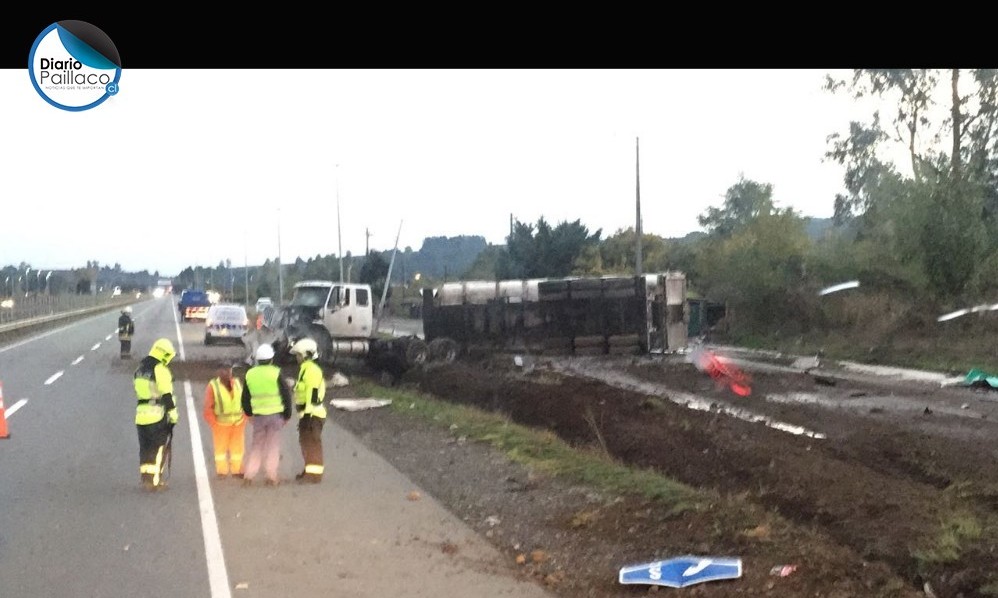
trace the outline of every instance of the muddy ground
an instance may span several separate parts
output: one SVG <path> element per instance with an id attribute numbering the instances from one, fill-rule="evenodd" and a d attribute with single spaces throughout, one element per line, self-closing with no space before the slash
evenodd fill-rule
<path id="1" fill-rule="evenodd" d="M 659 588 L 617 583 L 620 567 L 688 554 L 742 558 L 743 578 L 661 591 L 692 596 L 998 596 L 998 539 L 994 534 L 998 503 L 998 393 L 887 380 L 876 383 L 789 372 L 751 372 L 752 394 L 741 398 L 680 359 L 653 357 L 535 359 L 518 368 L 508 356 L 410 371 L 397 383 L 451 401 L 505 414 L 514 422 L 550 430 L 582 450 L 606 451 L 618 462 L 649 468 L 717 497 L 703 509 L 672 516 L 660 505 L 641 498 L 604 496 L 554 480 L 538 479 L 490 451 L 390 410 L 334 414 L 335 418 L 494 542 L 512 558 L 528 555 L 522 570 L 565 596 L 637 596 Z M 770 573 L 780 564 L 797 566 L 786 578 Z M 532 562 L 530 551 L 543 550 L 543 560 Z"/>

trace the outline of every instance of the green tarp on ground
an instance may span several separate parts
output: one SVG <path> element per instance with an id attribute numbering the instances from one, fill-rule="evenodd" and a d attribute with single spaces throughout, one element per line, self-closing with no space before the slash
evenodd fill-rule
<path id="1" fill-rule="evenodd" d="M 998 376 L 996 376 L 975 368 L 969 371 L 965 378 L 964 384 L 968 386 L 982 386 L 986 385 L 992 388 L 998 388 Z"/>

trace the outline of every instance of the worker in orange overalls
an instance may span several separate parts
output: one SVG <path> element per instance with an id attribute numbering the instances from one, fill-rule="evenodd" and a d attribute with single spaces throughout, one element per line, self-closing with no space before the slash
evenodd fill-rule
<path id="1" fill-rule="evenodd" d="M 245 450 L 245 433 L 247 418 L 242 408 L 241 399 L 243 391 L 241 381 L 233 375 L 232 365 L 225 363 L 220 366 L 215 376 L 206 386 L 203 416 L 212 430 L 216 477 L 222 479 L 230 474 L 236 477 L 243 477 L 243 458 Z"/>

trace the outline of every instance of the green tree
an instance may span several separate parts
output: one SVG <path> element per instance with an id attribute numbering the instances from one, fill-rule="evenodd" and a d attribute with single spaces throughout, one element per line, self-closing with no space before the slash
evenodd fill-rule
<path id="1" fill-rule="evenodd" d="M 773 185 L 759 183 L 745 178 L 741 173 L 738 182 L 727 190 L 723 206 L 719 208 L 709 207 L 706 212 L 698 217 L 698 222 L 711 234 L 721 237 L 729 237 L 740 228 L 745 226 L 761 215 L 777 214 L 782 212 L 774 206 L 772 198 Z"/>
<path id="2" fill-rule="evenodd" d="M 904 69 L 856 69 L 849 81 L 828 79 L 825 88 L 833 92 L 849 91 L 854 98 L 879 97 L 896 107 L 893 118 L 882 125 L 879 112 L 873 114 L 872 123 L 850 123 L 848 135 L 830 135 L 828 157 L 844 166 L 847 194 L 835 199 L 836 220 L 840 223 L 856 220 L 859 240 L 869 239 L 883 244 L 900 257 L 903 266 L 916 265 L 929 290 L 936 297 L 952 296 L 994 288 L 993 278 L 982 264 L 998 264 L 998 143 L 998 71 L 991 69 L 960 70 Z M 879 157 L 887 143 L 896 143 L 906 147 L 911 176 L 900 175 L 896 165 Z"/>
<path id="3" fill-rule="evenodd" d="M 759 183 L 740 177 L 738 182 L 727 191 L 724 207 L 709 208 L 700 221 L 711 230 L 703 240 L 696 258 L 697 286 L 706 296 L 714 300 L 727 302 L 734 313 L 742 314 L 740 323 L 750 326 L 780 324 L 787 320 L 806 318 L 796 307 L 795 301 L 802 296 L 804 289 L 805 259 L 811 243 L 805 232 L 805 222 L 793 209 L 776 207 L 772 200 L 772 185 Z"/>
<path id="4" fill-rule="evenodd" d="M 582 256 L 586 247 L 599 245 L 601 231 L 590 234 L 587 228 L 578 220 L 571 222 L 564 221 L 552 228 L 542 216 L 535 226 L 515 221 L 511 235 L 507 237 L 506 251 L 499 256 L 496 267 L 498 278 L 505 279 L 563 277 L 572 274 L 577 259 Z"/>
<path id="5" fill-rule="evenodd" d="M 376 303 L 380 301 L 381 296 L 384 291 L 389 267 L 389 263 L 382 256 L 380 252 L 372 251 L 365 258 L 359 274 L 359 281 L 370 285 L 372 289 L 373 299 Z"/>

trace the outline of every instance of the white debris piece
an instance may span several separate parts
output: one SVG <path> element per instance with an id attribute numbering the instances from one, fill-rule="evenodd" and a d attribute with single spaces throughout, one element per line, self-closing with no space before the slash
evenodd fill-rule
<path id="1" fill-rule="evenodd" d="M 336 371 L 331 378 L 327 386 L 338 387 L 344 387 L 349 385 L 349 381 L 347 377 L 342 374 Z"/>
<path id="2" fill-rule="evenodd" d="M 358 411 L 390 405 L 392 401 L 389 399 L 383 399 L 366 398 L 362 399 L 333 399 L 329 402 L 333 407 L 347 411 Z"/>
<path id="3" fill-rule="evenodd" d="M 827 287 L 823 289 L 819 292 L 819 296 L 825 295 L 839 291 L 849 289 L 856 288 L 860 286 L 859 280 L 855 280 Z"/>

